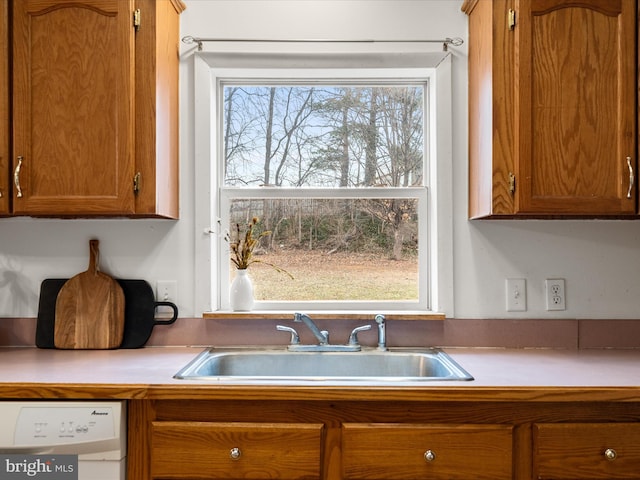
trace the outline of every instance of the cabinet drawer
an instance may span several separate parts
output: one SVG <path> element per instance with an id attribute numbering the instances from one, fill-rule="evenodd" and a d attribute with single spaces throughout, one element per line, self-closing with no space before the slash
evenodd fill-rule
<path id="1" fill-rule="evenodd" d="M 640 478 L 640 423 L 551 424 L 540 423 L 533 426 L 534 467 L 535 479 L 623 479 Z"/>
<path id="2" fill-rule="evenodd" d="M 352 424 L 343 424 L 343 471 L 345 479 L 390 480 L 408 480 L 421 478 L 454 480 L 483 479 L 499 480 L 512 478 L 512 426 L 494 425 L 433 425 L 411 424 Z"/>
<path id="3" fill-rule="evenodd" d="M 244 479 L 316 479 L 320 477 L 322 424 L 179 422 L 152 422 L 151 467 L 152 478 L 163 479 L 225 479 L 229 478 Z"/>

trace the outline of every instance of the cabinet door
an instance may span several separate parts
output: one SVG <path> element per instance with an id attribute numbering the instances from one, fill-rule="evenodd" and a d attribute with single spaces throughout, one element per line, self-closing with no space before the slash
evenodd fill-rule
<path id="1" fill-rule="evenodd" d="M 9 54 L 8 25 L 8 3 L 3 1 L 0 5 L 0 216 L 9 213 L 9 187 L 10 183 L 9 160 L 10 156 L 9 145 L 9 101 L 10 97 L 9 90 L 9 72 L 8 68 Z"/>
<path id="2" fill-rule="evenodd" d="M 503 425 L 428 425 L 406 424 L 356 424 L 344 423 L 342 436 L 343 478 L 353 480 L 415 480 L 419 479 L 466 480 L 470 479 L 507 480 L 512 478 L 512 427 Z"/>
<path id="3" fill-rule="evenodd" d="M 13 194 L 13 211 L 19 214 L 56 215 L 128 214 L 134 211 L 133 179 L 134 175 L 134 31 L 132 21 L 132 0 L 13 0 L 13 129 L 14 133 L 13 158 L 16 181 Z"/>
<path id="4" fill-rule="evenodd" d="M 151 477 L 161 479 L 295 479 L 320 479 L 322 424 L 308 424 L 220 422 L 153 422 L 151 437 Z"/>
<path id="5" fill-rule="evenodd" d="M 533 431 L 534 461 L 534 478 L 540 479 L 573 480 L 608 479 L 640 479 L 640 424 L 634 423 L 596 423 L 594 424 L 535 424 Z"/>
<path id="6" fill-rule="evenodd" d="M 635 60 L 636 2 L 624 0 L 517 0 L 516 5 L 516 117 L 519 123 L 515 136 L 518 149 L 516 167 L 516 212 L 589 215 L 630 214 L 636 211 L 636 192 L 631 168 L 635 174 L 636 156 L 636 64 Z"/>

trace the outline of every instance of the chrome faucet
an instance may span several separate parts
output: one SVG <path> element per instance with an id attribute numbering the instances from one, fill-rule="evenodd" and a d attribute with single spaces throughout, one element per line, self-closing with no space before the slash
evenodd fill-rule
<path id="1" fill-rule="evenodd" d="M 303 345 L 299 344 L 299 337 L 294 329 L 280 325 L 276 326 L 277 330 L 291 333 L 291 342 L 287 348 L 291 351 L 304 352 L 328 352 L 343 351 L 356 352 L 361 350 L 361 346 L 358 342 L 357 334 L 362 331 L 370 329 L 372 325 L 367 325 L 355 328 L 351 333 L 348 344 L 340 345 L 333 345 L 329 343 L 329 331 L 320 330 L 308 315 L 301 313 L 295 313 L 294 318 L 294 322 L 300 322 L 305 324 L 313 334 L 319 343 L 314 345 Z"/>
<path id="2" fill-rule="evenodd" d="M 387 350 L 386 343 L 386 329 L 385 316 L 381 314 L 377 314 L 375 317 L 375 321 L 377 322 L 378 330 L 378 350 Z"/>
<path id="3" fill-rule="evenodd" d="M 313 321 L 308 315 L 301 313 L 295 313 L 294 318 L 294 322 L 302 322 L 306 325 L 316 338 L 320 345 L 325 345 L 329 343 L 329 335 L 328 331 L 321 331 L 316 325 Z"/>

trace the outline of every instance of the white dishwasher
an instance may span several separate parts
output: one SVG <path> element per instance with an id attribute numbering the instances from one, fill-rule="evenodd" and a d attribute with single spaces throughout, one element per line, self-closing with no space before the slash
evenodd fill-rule
<path id="1" fill-rule="evenodd" d="M 126 476 L 126 428 L 127 424 L 126 401 L 44 401 L 34 400 L 30 401 L 0 401 L 0 478 L 40 478 L 53 478 L 85 480 L 124 480 Z"/>

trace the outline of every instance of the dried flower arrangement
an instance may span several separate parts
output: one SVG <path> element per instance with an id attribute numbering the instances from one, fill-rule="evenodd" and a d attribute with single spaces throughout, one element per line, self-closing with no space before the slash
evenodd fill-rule
<path id="1" fill-rule="evenodd" d="M 225 240 L 229 242 L 231 253 L 231 260 L 238 270 L 242 270 L 246 269 L 253 263 L 262 263 L 273 268 L 278 272 L 286 274 L 292 279 L 294 278 L 289 272 L 271 263 L 258 259 L 254 258 L 254 251 L 258 244 L 260 239 L 271 234 L 271 231 L 264 231 L 254 238 L 254 228 L 259 222 L 258 217 L 253 217 L 251 221 L 247 224 L 246 230 L 243 235 L 240 224 L 236 223 L 233 238 L 230 233 L 226 233 Z"/>

